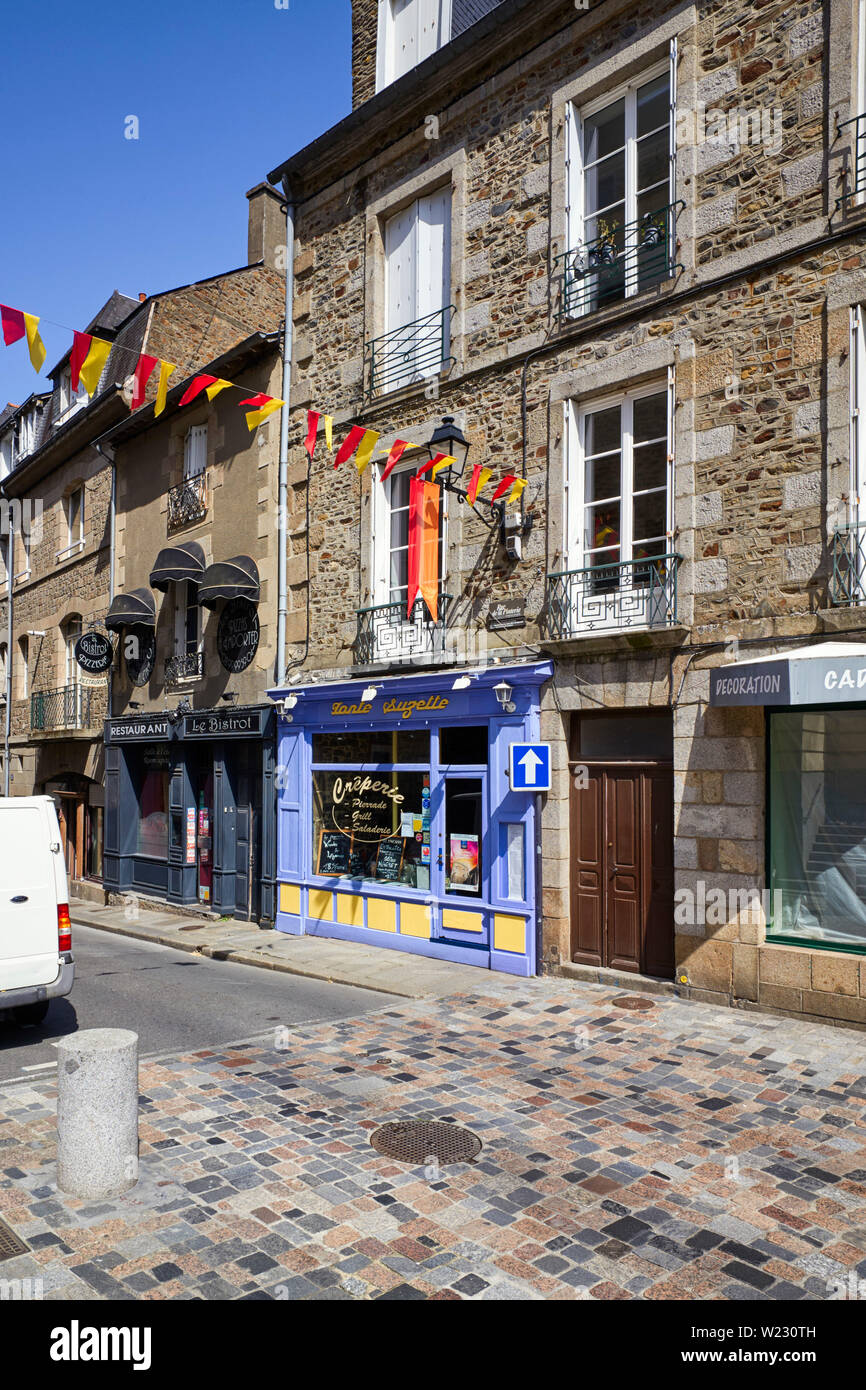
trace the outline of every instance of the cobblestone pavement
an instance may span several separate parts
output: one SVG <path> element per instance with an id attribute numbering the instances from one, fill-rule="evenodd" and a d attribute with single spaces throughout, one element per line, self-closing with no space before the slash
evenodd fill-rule
<path id="1" fill-rule="evenodd" d="M 552 980 L 519 981 L 489 974 L 475 995 L 406 1003 L 358 1019 L 291 1029 L 287 1052 L 258 1044 L 141 1064 L 141 1179 L 135 1190 L 114 1201 L 87 1205 L 58 1193 L 55 1185 L 53 1086 L 49 1081 L 0 1090 L 0 1212 L 33 1250 L 0 1265 L 2 1279 L 42 1277 L 46 1298 L 627 1299 L 824 1300 L 866 1273 L 866 1038 L 863 1034 L 656 996 L 645 1013 L 616 1007 L 622 991 Z M 438 1171 L 400 1166 L 376 1154 L 368 1140 L 379 1123 L 399 1118 L 451 1119 L 467 1126 L 484 1140 L 478 1162 Z"/>

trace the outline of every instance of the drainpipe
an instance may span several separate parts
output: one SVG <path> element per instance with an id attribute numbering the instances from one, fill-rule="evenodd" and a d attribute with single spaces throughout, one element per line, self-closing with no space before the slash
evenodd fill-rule
<path id="1" fill-rule="evenodd" d="M 276 686 L 281 689 L 286 675 L 287 591 L 288 491 L 288 466 L 289 428 L 293 343 L 293 319 L 295 211 L 288 179 L 285 175 L 282 182 L 285 197 L 286 223 L 285 311 L 283 341 L 282 407 L 280 429 L 278 512 L 278 615 L 276 669 Z"/>
<path id="2" fill-rule="evenodd" d="M 114 451 L 108 452 L 96 441 L 92 447 L 107 461 L 110 471 L 110 496 L 109 529 L 110 546 L 109 551 L 109 607 L 115 598 L 114 586 L 116 545 L 116 468 Z M 113 718 L 113 688 L 114 674 L 112 665 L 109 674 L 107 701 L 107 719 Z"/>
<path id="3" fill-rule="evenodd" d="M 6 675 L 6 705 L 4 729 L 4 797 L 10 797 L 10 757 L 11 735 L 12 698 L 13 644 L 13 580 L 14 552 L 13 533 L 10 525 L 6 548 L 7 586 L 7 613 L 8 621 Z"/>

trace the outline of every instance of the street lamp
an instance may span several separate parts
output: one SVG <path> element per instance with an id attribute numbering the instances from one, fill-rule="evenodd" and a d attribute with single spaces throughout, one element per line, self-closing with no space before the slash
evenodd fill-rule
<path id="1" fill-rule="evenodd" d="M 437 475 L 437 481 L 443 489 L 456 495 L 461 504 L 469 500 L 466 488 L 462 486 L 467 465 L 470 443 L 452 416 L 445 416 L 426 446 L 431 461 L 442 455 L 454 459 L 454 463 Z M 486 505 L 491 509 L 491 516 L 489 520 L 477 509 L 474 503 L 470 503 L 478 515 L 489 524 L 504 524 L 505 514 L 505 504 L 500 502 L 487 501 Z"/>

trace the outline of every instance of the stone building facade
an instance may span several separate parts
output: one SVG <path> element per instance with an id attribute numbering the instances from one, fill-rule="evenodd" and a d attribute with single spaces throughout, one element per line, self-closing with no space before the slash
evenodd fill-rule
<path id="1" fill-rule="evenodd" d="M 290 652 L 299 684 L 371 680 L 403 671 L 554 664 L 540 697 L 540 735 L 553 749 L 553 784 L 541 803 L 538 965 L 563 975 L 667 978 L 691 998 L 855 1024 L 866 1024 L 866 934 L 860 925 L 862 808 L 838 774 L 848 748 L 859 758 L 862 712 L 855 699 L 726 704 L 722 683 L 710 694 L 713 670 L 825 647 L 811 658 L 863 664 L 857 469 L 862 468 L 864 245 L 864 13 L 857 0 L 812 0 L 754 8 L 737 0 L 688 4 L 504 0 L 446 28 L 435 50 L 402 72 L 386 54 L 389 0 L 355 0 L 353 114 L 270 174 L 295 207 L 293 430 L 290 463 Z M 436 641 L 413 652 L 369 643 L 370 613 L 392 609 L 384 534 L 396 512 L 375 464 L 362 475 L 333 467 L 322 444 L 308 469 L 300 423 L 307 408 L 332 415 L 338 439 L 356 422 L 379 433 L 383 452 L 398 438 L 424 444 L 445 415 L 455 417 L 471 446 L 470 461 L 526 479 L 510 554 L 489 514 L 446 496 L 442 587 L 451 597 Z M 789 864 L 769 825 L 794 786 L 814 788 L 823 821 L 796 831 L 799 861 Z M 298 896 L 289 882 L 290 918 L 356 911 L 354 904 Z M 433 244 L 444 286 L 422 284 Z M 524 621 L 503 627 L 495 615 L 517 602 Z M 768 891 L 781 893 L 779 913 L 769 921 Z M 419 0 L 419 36 L 430 6 Z"/>

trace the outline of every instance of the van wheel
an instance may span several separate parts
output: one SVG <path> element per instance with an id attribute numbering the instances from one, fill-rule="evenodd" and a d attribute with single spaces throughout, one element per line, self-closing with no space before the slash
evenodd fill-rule
<path id="1" fill-rule="evenodd" d="M 13 1012 L 13 1019 L 20 1025 L 38 1025 L 42 1023 L 47 1014 L 50 1002 L 46 1000 L 33 1004 L 16 1008 Z"/>

